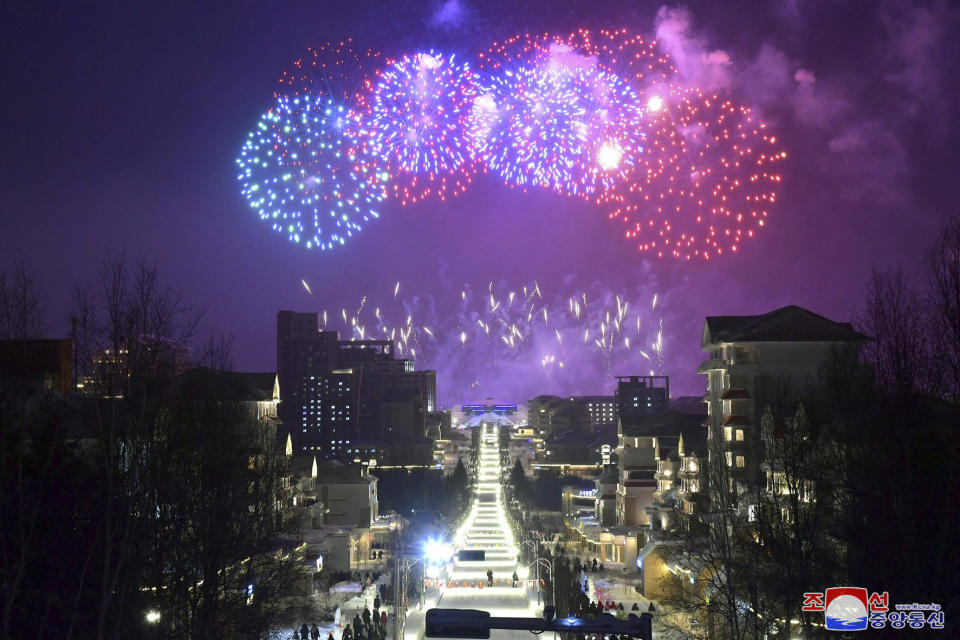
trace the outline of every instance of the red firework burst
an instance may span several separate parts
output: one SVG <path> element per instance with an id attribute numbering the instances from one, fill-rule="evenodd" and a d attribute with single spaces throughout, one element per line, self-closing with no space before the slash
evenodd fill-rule
<path id="1" fill-rule="evenodd" d="M 740 241 L 754 236 L 757 230 L 766 224 L 770 206 L 775 203 L 781 176 L 775 166 L 787 156 L 777 145 L 777 140 L 749 109 L 717 96 L 689 93 L 684 97 L 664 100 L 662 124 L 651 131 L 647 154 L 632 178 L 607 192 L 602 200 L 614 205 L 608 217 L 623 224 L 625 237 L 637 243 L 638 250 L 662 257 L 690 260 L 700 258 L 708 260 L 727 252 L 737 252 Z"/>

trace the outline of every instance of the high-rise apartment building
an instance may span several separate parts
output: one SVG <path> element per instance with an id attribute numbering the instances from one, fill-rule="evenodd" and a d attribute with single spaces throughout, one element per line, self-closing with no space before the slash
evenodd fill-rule
<path id="1" fill-rule="evenodd" d="M 395 403 L 405 398 L 417 399 L 426 408 L 417 414 L 421 423 L 410 425 L 412 432 L 424 434 L 426 411 L 433 410 L 436 396 L 435 371 L 416 371 L 412 361 L 394 359 L 394 343 L 389 340 L 341 340 L 338 332 L 321 330 L 319 314 L 279 311 L 277 322 L 278 375 L 281 400 L 279 413 L 285 428 L 290 432 L 297 452 L 316 452 L 320 458 L 351 457 L 356 451 L 356 444 L 361 440 L 390 438 L 391 433 L 381 433 L 381 403 Z"/>

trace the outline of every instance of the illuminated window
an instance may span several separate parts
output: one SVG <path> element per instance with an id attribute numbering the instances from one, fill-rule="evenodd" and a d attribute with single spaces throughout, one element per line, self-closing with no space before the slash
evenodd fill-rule
<path id="1" fill-rule="evenodd" d="M 743 441 L 744 439 L 744 430 L 740 429 L 736 429 L 736 441 Z"/>
<path id="2" fill-rule="evenodd" d="M 725 452 L 726 463 L 728 467 L 733 467 L 733 463 L 732 452 L 727 451 L 729 452 Z"/>
<path id="3" fill-rule="evenodd" d="M 728 427 L 724 427 L 724 439 L 727 441 L 731 441 L 733 436 L 732 431 L 732 427 L 726 426 Z"/>
<path id="4" fill-rule="evenodd" d="M 736 466 L 739 468 L 744 468 L 745 466 L 745 457 L 739 454 L 736 458 Z"/>

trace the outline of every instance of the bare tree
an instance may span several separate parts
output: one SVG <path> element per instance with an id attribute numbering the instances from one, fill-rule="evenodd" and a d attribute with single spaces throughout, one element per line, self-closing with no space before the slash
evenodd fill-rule
<path id="1" fill-rule="evenodd" d="M 160 415 L 140 450 L 151 452 L 143 461 L 144 490 L 148 496 L 144 514 L 150 542 L 144 561 L 143 582 L 151 588 L 152 604 L 161 614 L 163 638 L 259 638 L 277 622 L 285 599 L 294 591 L 295 583 L 305 577 L 296 556 L 276 555 L 278 534 L 299 530 L 295 512 L 282 510 L 282 480 L 286 472 L 285 459 L 270 429 L 265 429 L 230 394 L 232 383 L 227 373 L 205 369 L 188 375 L 198 381 L 175 392 L 175 398 Z"/>
<path id="2" fill-rule="evenodd" d="M 94 424 L 99 483 L 97 487 L 102 516 L 98 521 L 96 571 L 100 587 L 95 608 L 97 613 L 93 634 L 98 638 L 121 637 L 140 616 L 134 617 L 128 599 L 137 594 L 140 584 L 138 564 L 143 559 L 146 536 L 144 514 L 149 512 L 149 496 L 144 488 L 143 467 L 155 454 L 150 437 L 162 408 L 161 384 L 186 367 L 188 346 L 199 325 L 200 314 L 189 309 L 179 292 L 161 284 L 157 267 L 141 259 L 132 270 L 124 253 L 105 258 L 96 284 L 77 286 L 76 308 L 72 317 L 77 363 L 88 394 L 101 400 L 95 403 Z"/>
<path id="3" fill-rule="evenodd" d="M 77 366 L 84 375 L 94 395 L 119 398 L 131 390 L 131 385 L 140 385 L 146 381 L 168 379 L 190 365 L 189 347 L 198 330 L 202 314 L 187 305 L 179 291 L 162 284 L 157 266 L 141 258 L 132 269 L 124 253 L 106 258 L 102 265 L 98 280 L 94 285 L 78 285 L 76 289 L 76 305 L 72 317 L 77 348 Z"/>
<path id="4" fill-rule="evenodd" d="M 904 398 L 927 390 L 930 381 L 928 323 L 923 299 L 912 287 L 901 269 L 893 268 L 885 271 L 874 271 L 868 283 L 865 302 L 856 312 L 858 328 L 874 340 L 865 346 L 865 357 L 876 366 L 877 379 L 882 388 Z"/>
<path id="5" fill-rule="evenodd" d="M 40 293 L 35 274 L 27 268 L 22 253 L 19 253 L 9 273 L 0 270 L 0 339 L 10 339 L 23 340 L 41 338 L 45 328 L 40 300 Z"/>
<path id="6" fill-rule="evenodd" d="M 660 617 L 668 638 L 709 638 L 718 637 L 734 640 L 762 637 L 762 616 L 764 612 L 758 587 L 760 582 L 758 556 L 750 535 L 751 529 L 743 516 L 743 504 L 755 499 L 747 493 L 738 493 L 735 487 L 735 470 L 727 462 L 726 451 L 720 439 L 712 438 L 708 443 L 709 455 L 701 471 L 701 482 L 710 493 L 707 511 L 696 514 L 677 513 L 681 534 L 674 547 L 668 547 L 668 563 L 678 568 L 667 589 L 670 596 L 662 600 L 666 615 Z M 699 623 L 692 627 L 691 620 Z"/>
<path id="7" fill-rule="evenodd" d="M 931 332 L 936 361 L 943 374 L 943 395 L 957 400 L 960 396 L 960 218 L 954 216 L 947 220 L 941 228 L 940 234 L 929 253 L 927 259 L 930 280 L 929 305 Z"/>
<path id="8" fill-rule="evenodd" d="M 802 612 L 798 594 L 820 590 L 825 584 L 837 584 L 842 577 L 841 562 L 844 554 L 841 542 L 835 537 L 837 509 L 840 503 L 836 448 L 829 433 L 811 422 L 802 403 L 794 415 L 785 419 L 776 418 L 770 409 L 763 416 L 764 467 L 767 484 L 761 492 L 754 524 L 763 580 L 760 588 L 767 602 L 766 611 L 775 620 L 779 635 L 791 638 L 791 620 L 799 620 L 806 638 L 816 634 L 810 615 Z"/>

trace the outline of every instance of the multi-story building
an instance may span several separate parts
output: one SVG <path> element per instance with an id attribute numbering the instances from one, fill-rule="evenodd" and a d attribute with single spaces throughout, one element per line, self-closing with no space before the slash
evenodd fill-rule
<path id="1" fill-rule="evenodd" d="M 649 540 L 671 535 L 680 530 L 689 531 L 689 522 L 697 522 L 697 516 L 703 513 L 706 495 L 702 467 L 706 460 L 706 433 L 699 421 L 700 416 L 692 415 L 687 419 L 680 414 L 673 416 L 671 428 L 662 430 L 670 435 L 654 436 L 654 445 L 656 468 L 654 476 L 656 488 L 652 495 L 652 504 L 645 508 L 649 515 Z"/>
<path id="2" fill-rule="evenodd" d="M 328 452 L 331 443 L 356 436 L 350 429 L 350 416 L 355 407 L 352 377 L 344 372 L 335 376 L 338 335 L 335 331 L 321 331 L 319 314 L 279 311 L 277 321 L 277 367 L 281 398 L 279 415 L 285 429 L 290 432 L 296 452 Z M 346 411 L 347 419 L 332 422 Z"/>
<path id="3" fill-rule="evenodd" d="M 378 478 L 362 470 L 358 473 L 335 461 L 330 461 L 318 466 L 314 480 L 318 499 L 327 507 L 326 522 L 331 524 L 350 525 L 359 528 L 368 528 L 379 518 L 379 507 L 377 489 Z"/>
<path id="4" fill-rule="evenodd" d="M 644 510 L 647 505 L 652 504 L 652 497 L 656 487 L 654 476 L 656 468 L 654 441 L 652 436 L 629 432 L 620 434 L 618 450 L 618 480 L 616 494 L 616 525 L 649 525 L 649 517 Z"/>
<path id="5" fill-rule="evenodd" d="M 536 434 L 548 437 L 555 432 L 573 428 L 590 431 L 595 431 L 609 425 L 616 425 L 618 413 L 616 397 L 603 395 L 561 397 L 546 395 L 541 395 L 528 402 L 528 425 Z"/>
<path id="6" fill-rule="evenodd" d="M 185 372 L 172 379 L 166 392 L 181 399 L 231 402 L 243 408 L 249 415 L 251 419 L 270 426 L 275 431 L 278 419 L 279 386 L 276 374 L 271 372 L 261 373 L 252 373 L 216 370 L 206 367 L 198 367 Z"/>
<path id="7" fill-rule="evenodd" d="M 596 519 L 602 526 L 611 526 L 616 524 L 616 500 L 618 481 L 618 475 L 616 469 L 610 466 L 606 466 L 599 476 L 595 477 L 595 496 L 594 511 Z"/>
<path id="8" fill-rule="evenodd" d="M 528 402 L 528 425 L 537 437 L 546 439 L 557 433 L 573 429 L 587 432 L 591 431 L 592 423 L 591 415 L 586 403 L 578 401 L 577 397 L 567 397 L 563 398 L 546 395 L 540 395 Z"/>
<path id="9" fill-rule="evenodd" d="M 618 418 L 618 445 L 616 451 L 618 462 L 618 482 L 616 494 L 616 520 L 618 525 L 648 525 L 650 519 L 643 509 L 652 503 L 652 495 L 656 485 L 654 474 L 656 468 L 653 436 L 658 434 L 659 423 L 649 423 L 651 418 L 664 414 L 669 406 L 669 378 L 665 376 L 618 376 L 616 395 Z"/>
<path id="10" fill-rule="evenodd" d="M 627 424 L 634 424 L 648 417 L 657 415 L 669 409 L 669 376 L 617 376 L 618 382 L 615 398 L 618 421 Z"/>
<path id="11" fill-rule="evenodd" d="M 701 346 L 710 357 L 699 365 L 698 372 L 707 376 L 707 418 L 704 422 L 713 451 L 721 452 L 730 472 L 732 488 L 740 492 L 745 483 L 757 482 L 761 473 L 759 421 L 768 406 L 777 414 L 789 413 L 803 394 L 817 382 L 820 368 L 838 345 L 864 343 L 868 339 L 847 323 L 837 323 L 797 306 L 787 306 L 763 315 L 706 317 Z"/>
<path id="12" fill-rule="evenodd" d="M 404 437 L 424 437 L 426 433 L 426 421 L 427 413 L 424 400 L 419 397 L 400 394 L 391 394 L 381 400 L 379 404 L 379 423 L 378 433 L 380 437 L 390 439 Z"/>
<path id="13" fill-rule="evenodd" d="M 278 411 L 284 427 L 292 436 L 294 447 L 298 452 L 316 452 L 321 459 L 354 459 L 360 442 L 366 440 L 389 441 L 394 428 L 401 428 L 403 438 L 424 436 L 426 425 L 426 413 L 434 409 L 436 393 L 435 371 L 416 371 L 412 361 L 395 359 L 393 342 L 389 340 L 341 340 L 338 332 L 321 330 L 319 314 L 279 311 L 277 321 L 277 348 L 279 385 L 282 401 Z M 405 401 L 413 413 L 409 420 L 397 417 L 403 412 L 396 405 Z"/>
<path id="14" fill-rule="evenodd" d="M 618 414 L 616 396 L 611 396 L 593 395 L 591 396 L 574 396 L 574 401 L 586 406 L 590 420 L 592 429 L 596 430 L 601 427 L 607 425 L 616 425 Z"/>
<path id="15" fill-rule="evenodd" d="M 701 524 L 700 520 L 708 505 L 708 484 L 705 470 L 708 456 L 706 431 L 702 430 L 698 433 L 681 434 L 678 445 L 679 465 L 679 486 L 676 490 L 678 508 L 682 509 L 686 517 L 681 520 L 684 531 L 689 534 L 696 534 Z"/>

